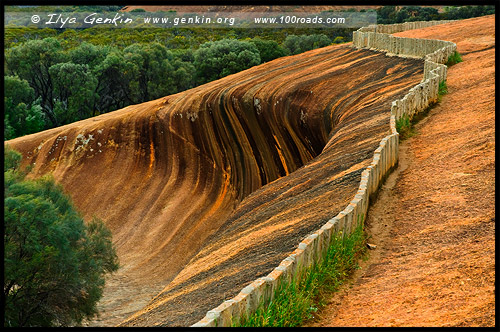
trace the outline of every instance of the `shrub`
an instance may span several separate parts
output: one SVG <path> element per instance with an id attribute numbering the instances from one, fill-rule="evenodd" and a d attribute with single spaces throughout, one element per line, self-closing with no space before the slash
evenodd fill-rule
<path id="1" fill-rule="evenodd" d="M 288 54 L 286 50 L 282 47 L 274 40 L 264 40 L 257 37 L 249 40 L 249 41 L 255 45 L 259 51 L 262 62 L 267 62 L 286 55 Z"/>
<path id="2" fill-rule="evenodd" d="M 322 34 L 312 34 L 310 35 L 301 35 L 299 36 L 295 35 L 291 35 L 287 36 L 282 45 L 287 49 L 288 49 L 289 53 L 294 55 L 314 49 L 324 47 L 330 45 L 331 41 L 326 35 Z"/>
<path id="3" fill-rule="evenodd" d="M 18 169 L 19 166 L 22 158 L 22 155 L 18 152 L 14 150 L 8 145 L 7 144 L 4 148 L 4 172 L 6 172 L 10 170 L 14 171 L 14 170 Z"/>
<path id="4" fill-rule="evenodd" d="M 81 323 L 84 318 L 90 318 L 97 314 L 96 303 L 101 298 L 104 285 L 104 274 L 118 269 L 118 260 L 111 241 L 111 234 L 102 221 L 96 218 L 86 225 L 61 186 L 56 184 L 51 176 L 47 176 L 33 180 L 26 179 L 18 168 L 21 155 L 6 147 L 4 158 L 6 162 L 4 177 L 4 300 L 4 326 L 67 326 Z"/>
<path id="5" fill-rule="evenodd" d="M 4 121 L 4 139 L 9 139 L 37 132 L 44 128 L 46 119 L 45 115 L 42 111 L 40 106 L 34 96 L 34 91 L 26 80 L 21 79 L 16 76 L 7 76 L 4 76 L 4 108 L 5 112 Z"/>

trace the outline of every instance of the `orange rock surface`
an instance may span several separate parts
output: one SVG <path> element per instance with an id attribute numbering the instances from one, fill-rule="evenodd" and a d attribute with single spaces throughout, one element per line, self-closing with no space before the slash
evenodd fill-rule
<path id="1" fill-rule="evenodd" d="M 190 90 L 57 128 L 6 142 L 24 155 L 23 166 L 33 165 L 30 177 L 53 173 L 87 219 L 94 215 L 103 219 L 111 230 L 122 268 L 109 278 L 100 306 L 102 315 L 90 325 L 188 326 L 202 318 L 206 312 L 235 295 L 251 281 L 268 273 L 297 246 L 302 239 L 338 213 L 352 199 L 359 185 L 361 171 L 370 163 L 375 149 L 389 131 L 389 113 L 392 100 L 400 98 L 423 77 L 423 60 L 393 57 L 367 50 L 353 50 L 349 44 L 332 46 L 278 59 Z"/>

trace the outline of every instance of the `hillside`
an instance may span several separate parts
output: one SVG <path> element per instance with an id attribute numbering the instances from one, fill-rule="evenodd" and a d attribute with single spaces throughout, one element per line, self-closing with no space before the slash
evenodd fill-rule
<path id="1" fill-rule="evenodd" d="M 301 6 L 268 5 L 255 6 L 241 5 L 235 5 L 225 6 L 221 5 L 187 6 L 182 5 L 180 6 L 145 6 L 135 5 L 133 6 L 125 6 L 121 11 L 131 11 L 140 8 L 150 12 L 174 10 L 180 12 L 220 12 L 231 11 L 254 12 L 285 12 L 289 11 L 298 12 L 318 12 L 331 10 L 340 11 L 351 9 L 361 10 L 362 9 L 376 9 L 381 6 L 333 6 L 323 5 Z"/>
<path id="2" fill-rule="evenodd" d="M 231 5 L 227 6 L 221 5 L 206 5 L 194 6 L 183 5 L 159 6 L 149 5 L 145 6 L 137 5 L 125 6 L 121 9 L 126 12 L 141 8 L 149 12 L 174 10 L 178 12 L 219 12 L 232 11 L 255 12 L 285 12 L 289 11 L 300 12 L 317 12 L 333 10 L 334 11 L 346 11 L 354 9 L 357 11 L 372 9 L 377 9 L 383 6 L 378 5 L 364 5 L 360 6 L 344 5 L 298 5 L 294 6 L 278 5 L 258 5 L 254 6 L 242 5 Z M 434 8 L 441 12 L 445 6 L 440 6 L 420 6 Z"/>

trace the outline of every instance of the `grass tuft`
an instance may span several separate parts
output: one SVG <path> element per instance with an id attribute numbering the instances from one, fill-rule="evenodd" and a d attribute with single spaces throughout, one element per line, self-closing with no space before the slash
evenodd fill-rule
<path id="1" fill-rule="evenodd" d="M 440 96 L 447 94 L 448 92 L 446 81 L 442 81 L 439 83 L 438 94 Z"/>
<path id="2" fill-rule="evenodd" d="M 417 133 L 414 127 L 407 114 L 404 114 L 400 119 L 396 120 L 396 129 L 399 134 L 399 137 L 400 141 L 404 140 L 413 136 Z"/>
<path id="3" fill-rule="evenodd" d="M 307 270 L 301 273 L 301 278 L 293 278 L 291 282 L 281 284 L 276 291 L 273 298 L 269 303 L 260 305 L 254 314 L 247 318 L 242 318 L 241 324 L 233 324 L 234 326 L 255 327 L 295 327 L 303 325 L 306 321 L 312 319 L 315 312 L 326 304 L 327 295 L 336 290 L 358 266 L 357 262 L 366 251 L 365 242 L 366 238 L 363 228 L 363 222 L 360 222 L 358 227 L 351 234 L 344 237 L 340 235 L 331 240 L 331 244 L 324 259 Z"/>
<path id="4" fill-rule="evenodd" d="M 448 93 L 448 89 L 447 86 L 446 81 L 442 81 L 439 83 L 438 94 L 438 102 L 441 102 L 442 98 L 442 96 Z"/>
<path id="5" fill-rule="evenodd" d="M 461 55 L 457 51 L 453 51 L 455 52 L 449 56 L 447 61 L 446 64 L 448 67 L 454 65 L 463 61 Z"/>

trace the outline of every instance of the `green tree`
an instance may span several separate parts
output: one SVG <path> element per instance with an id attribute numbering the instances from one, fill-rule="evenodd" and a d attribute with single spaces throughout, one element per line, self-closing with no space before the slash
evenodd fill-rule
<path id="1" fill-rule="evenodd" d="M 261 63 L 260 55 L 258 49 L 253 43 L 231 39 L 223 39 L 218 41 L 204 43 L 194 52 L 194 65 L 196 69 L 197 79 L 200 84 L 205 83 L 240 71 L 251 67 Z"/>
<path id="2" fill-rule="evenodd" d="M 396 6 L 382 6 L 377 9 L 377 23 L 380 24 L 389 24 L 396 23 L 395 19 L 397 12 L 396 10 Z"/>
<path id="3" fill-rule="evenodd" d="M 17 170 L 20 164 L 22 157 L 22 155 L 18 152 L 14 150 L 8 145 L 7 144 L 4 148 L 4 172 Z"/>
<path id="4" fill-rule="evenodd" d="M 98 81 L 97 92 L 99 96 L 97 111 L 101 113 L 121 108 L 134 103 L 134 99 L 130 90 L 130 83 L 134 78 L 134 70 L 131 63 L 127 62 L 124 58 L 122 52 L 118 50 L 112 50 L 106 57 L 95 69 L 96 77 Z"/>
<path id="5" fill-rule="evenodd" d="M 86 225 L 69 198 L 50 176 L 28 181 L 18 169 L 20 154 L 12 150 L 7 146 L 4 153 L 4 193 L 4 292 L 5 306 L 4 326 L 68 326 L 78 324 L 85 318 L 90 318 L 97 314 L 96 303 L 101 298 L 104 285 L 104 274 L 118 270 L 118 260 L 111 241 L 111 233 L 99 219 L 95 218 Z"/>
<path id="6" fill-rule="evenodd" d="M 439 14 L 437 9 L 429 7 L 411 6 L 402 7 L 396 14 L 395 17 L 397 23 L 400 23 L 412 21 L 424 21 L 435 20 L 440 19 Z"/>
<path id="7" fill-rule="evenodd" d="M 412 14 L 415 15 L 415 12 L 412 12 L 410 8 L 406 7 L 404 7 L 399 10 L 399 11 L 396 12 L 395 17 L 395 22 L 398 23 L 402 23 L 407 21 L 408 19 L 408 18 L 412 17 Z"/>
<path id="8" fill-rule="evenodd" d="M 130 65 L 133 71 L 134 79 L 130 81 L 131 86 L 130 90 L 133 91 L 134 101 L 137 103 L 154 99 L 177 92 L 176 86 L 173 77 L 174 68 L 171 63 L 173 56 L 172 52 L 168 51 L 166 47 L 158 43 L 151 43 L 149 44 L 134 44 L 129 46 L 123 50 L 124 58 Z"/>
<path id="9" fill-rule="evenodd" d="M 174 93 L 186 90 L 191 88 L 196 85 L 195 80 L 196 74 L 196 70 L 189 57 L 194 57 L 191 50 L 187 50 L 187 52 L 183 52 L 183 54 L 175 57 L 171 62 L 174 70 L 172 74 L 176 89 Z M 188 58 L 184 61 L 183 58 Z"/>
<path id="10" fill-rule="evenodd" d="M 486 15 L 495 14 L 495 6 L 489 5 L 472 6 L 450 6 L 444 8 L 443 19 L 463 19 L 480 16 Z"/>
<path id="11" fill-rule="evenodd" d="M 98 96 L 95 91 L 97 86 L 97 80 L 89 69 L 88 65 L 77 64 L 69 62 L 55 64 L 48 69 L 53 83 L 54 113 L 60 124 L 67 124 L 90 117 L 94 114 L 93 106 Z"/>
<path id="12" fill-rule="evenodd" d="M 298 54 L 302 52 L 303 52 L 301 48 L 300 41 L 300 37 L 292 34 L 292 35 L 287 36 L 283 42 L 283 46 L 288 50 L 290 54 Z"/>
<path id="13" fill-rule="evenodd" d="M 304 41 L 303 44 L 303 49 L 311 50 L 314 49 L 324 47 L 330 45 L 331 41 L 326 35 L 322 34 L 311 34 L 313 35 L 303 36 Z"/>
<path id="14" fill-rule="evenodd" d="M 418 15 L 420 17 L 419 20 L 429 21 L 432 20 L 438 20 L 440 19 L 440 15 L 437 9 L 436 8 L 428 7 L 420 7 L 420 9 Z"/>
<path id="15" fill-rule="evenodd" d="M 88 42 L 82 42 L 76 47 L 70 50 L 69 51 L 69 57 L 70 61 L 76 64 L 84 65 L 88 65 L 91 70 L 95 70 L 95 68 L 103 62 L 106 57 L 113 49 L 109 46 L 97 45 L 92 44 Z M 75 31 L 73 30 L 67 30 L 70 31 Z"/>
<path id="16" fill-rule="evenodd" d="M 108 86 L 110 78 L 106 77 L 106 75 L 102 75 L 102 70 L 105 70 L 104 62 L 112 51 L 122 53 L 116 49 L 109 46 L 95 45 L 87 42 L 83 42 L 79 46 L 69 50 L 69 58 L 72 63 L 86 67 L 82 74 L 84 76 L 88 76 L 83 88 L 88 98 L 81 109 L 82 113 L 82 118 L 93 116 L 115 110 L 117 107 L 109 103 L 110 97 L 108 94 L 113 92 L 113 86 Z M 122 86 L 125 86 L 129 83 L 125 82 Z M 119 90 L 121 85 L 115 87 Z M 120 75 L 124 79 L 124 75 Z M 79 67 L 82 69 L 85 67 Z"/>
<path id="17" fill-rule="evenodd" d="M 314 49 L 327 46 L 331 43 L 330 39 L 326 35 L 322 34 L 313 34 L 311 35 L 301 35 L 299 36 L 295 35 L 291 35 L 287 36 L 283 43 L 284 47 L 289 50 L 290 54 L 297 54 Z"/>
<path id="18" fill-rule="evenodd" d="M 288 55 L 288 53 L 286 49 L 279 45 L 276 41 L 272 40 L 264 40 L 258 37 L 248 40 L 255 45 L 259 51 L 260 57 L 262 62 L 267 62 L 275 59 L 280 57 Z"/>
<path id="19" fill-rule="evenodd" d="M 25 135 L 37 132 L 43 129 L 45 125 L 45 116 L 42 111 L 40 106 L 36 103 L 34 90 L 30 87 L 28 82 L 16 76 L 4 76 L 4 127 L 4 137 L 6 140 Z"/>
<path id="20" fill-rule="evenodd" d="M 40 98 L 40 105 L 43 111 L 51 122 L 53 126 L 61 125 L 54 112 L 55 102 L 53 95 L 53 83 L 48 69 L 55 64 L 65 61 L 65 55 L 62 51 L 59 41 L 52 37 L 41 40 L 31 40 L 25 43 L 7 50 L 5 53 L 5 60 L 7 67 L 7 73 L 13 75 L 17 75 L 22 79 L 28 81 L 30 86 L 34 89 L 35 97 Z"/>

